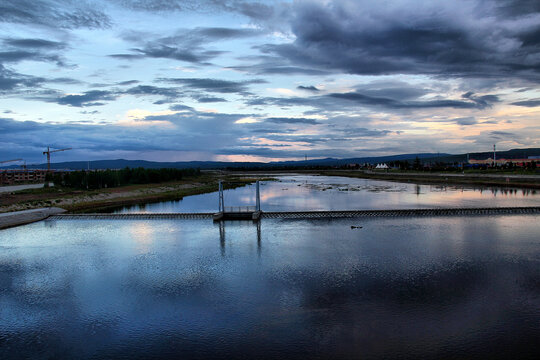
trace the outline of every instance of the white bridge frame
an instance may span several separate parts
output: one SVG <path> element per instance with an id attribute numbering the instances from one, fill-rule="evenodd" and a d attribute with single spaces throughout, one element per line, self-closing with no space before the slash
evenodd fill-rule
<path id="1" fill-rule="evenodd" d="M 260 184 L 258 179 L 256 182 L 256 202 L 255 206 L 230 206 L 226 207 L 224 203 L 223 187 L 223 183 L 221 180 L 219 183 L 219 213 L 249 213 L 260 212 Z"/>

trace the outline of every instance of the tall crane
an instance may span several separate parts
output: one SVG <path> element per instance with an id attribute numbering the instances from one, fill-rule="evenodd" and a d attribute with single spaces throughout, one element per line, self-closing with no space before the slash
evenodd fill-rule
<path id="1" fill-rule="evenodd" d="M 0 161 L 0 164 L 5 163 L 19 161 L 24 160 L 20 158 L 18 159 L 14 159 L 10 160 Z"/>
<path id="2" fill-rule="evenodd" d="M 48 148 L 47 146 L 47 151 L 45 151 L 43 152 L 44 156 L 46 153 L 47 157 L 47 171 L 50 171 L 50 154 L 56 152 L 64 151 L 73 149 L 71 148 L 67 148 L 54 150 L 50 150 L 49 146 Z"/>

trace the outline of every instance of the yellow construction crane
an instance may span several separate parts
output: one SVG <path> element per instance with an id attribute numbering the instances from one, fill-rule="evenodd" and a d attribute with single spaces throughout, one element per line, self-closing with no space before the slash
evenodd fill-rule
<path id="1" fill-rule="evenodd" d="M 47 146 L 47 151 L 45 151 L 43 152 L 44 156 L 46 153 L 47 157 L 47 171 L 50 171 L 50 154 L 56 152 L 64 151 L 73 149 L 71 148 L 67 148 L 55 150 L 50 150 L 49 146 L 48 148 Z"/>

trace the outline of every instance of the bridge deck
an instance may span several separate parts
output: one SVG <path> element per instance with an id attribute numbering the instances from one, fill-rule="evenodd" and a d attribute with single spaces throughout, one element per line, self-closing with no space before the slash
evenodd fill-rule
<path id="1" fill-rule="evenodd" d="M 383 210 L 353 210 L 331 211 L 297 211 L 275 212 L 262 212 L 261 217 L 266 218 L 316 219 L 333 218 L 385 217 L 406 217 L 429 216 L 461 216 L 484 215 L 536 214 L 540 214 L 540 206 L 532 207 L 498 207 L 476 208 L 446 208 L 424 209 L 405 209 Z M 72 220 L 76 219 L 95 220 L 104 219 L 108 220 L 113 219 L 137 220 L 182 219 L 213 219 L 213 213 L 139 213 L 117 214 L 94 213 L 92 214 L 61 214 L 50 216 L 49 219 L 54 220 Z"/>

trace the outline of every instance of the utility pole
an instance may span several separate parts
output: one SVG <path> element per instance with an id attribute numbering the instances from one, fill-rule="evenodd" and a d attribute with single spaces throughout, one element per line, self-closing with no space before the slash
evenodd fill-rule
<path id="1" fill-rule="evenodd" d="M 496 167 L 496 146 L 494 143 L 493 148 L 493 166 Z"/>

